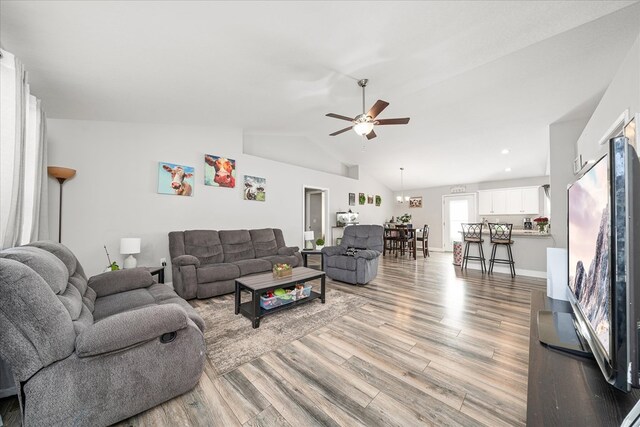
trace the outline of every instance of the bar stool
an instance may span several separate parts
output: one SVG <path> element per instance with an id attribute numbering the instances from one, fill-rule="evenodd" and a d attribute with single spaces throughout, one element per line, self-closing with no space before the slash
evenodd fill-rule
<path id="1" fill-rule="evenodd" d="M 463 239 L 465 243 L 465 247 L 461 269 L 462 270 L 466 268 L 468 264 L 468 260 L 477 260 L 481 262 L 481 270 L 483 274 L 486 270 L 485 258 L 482 245 L 483 241 L 482 236 L 483 223 L 463 223 L 462 225 Z M 469 255 L 469 246 L 472 244 L 477 244 L 478 248 L 479 256 L 473 256 Z"/>
<path id="2" fill-rule="evenodd" d="M 490 238 L 490 242 L 493 246 L 490 261 L 489 273 L 493 273 L 493 268 L 495 263 L 509 264 L 512 279 L 516 275 L 515 270 L 515 263 L 512 254 L 511 245 L 514 243 L 511 239 L 513 224 L 507 224 L 489 223 Z M 508 259 L 502 259 L 496 258 L 496 253 L 498 246 L 506 246 Z"/>

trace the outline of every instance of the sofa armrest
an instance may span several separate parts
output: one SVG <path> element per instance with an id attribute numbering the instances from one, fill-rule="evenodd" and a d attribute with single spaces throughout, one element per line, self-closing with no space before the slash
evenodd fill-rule
<path id="1" fill-rule="evenodd" d="M 324 247 L 321 251 L 324 256 L 331 256 L 344 255 L 346 252 L 346 248 L 345 248 L 341 246 L 327 246 L 329 247 Z"/>
<path id="2" fill-rule="evenodd" d="M 299 252 L 299 247 L 295 246 L 296 247 L 290 247 L 284 246 L 286 247 L 282 247 L 278 248 L 278 255 L 292 256 L 293 255 L 297 252 Z"/>
<path id="3" fill-rule="evenodd" d="M 200 265 L 200 261 L 197 257 L 190 255 L 181 255 L 172 259 L 172 265 L 179 266 L 194 265 L 197 269 Z"/>
<path id="4" fill-rule="evenodd" d="M 369 260 L 374 259 L 380 256 L 380 252 L 373 250 L 360 250 L 354 254 L 355 259 L 361 258 Z"/>
<path id="5" fill-rule="evenodd" d="M 76 339 L 76 352 L 79 357 L 88 357 L 120 350 L 148 341 L 161 336 L 166 333 L 174 332 L 187 327 L 188 317 L 184 309 L 176 304 L 167 304 L 163 305 L 150 306 L 113 315 L 95 323 L 84 330 Z"/>
<path id="6" fill-rule="evenodd" d="M 98 297 L 101 297 L 113 294 L 141 288 L 145 288 L 151 286 L 154 282 L 153 278 L 146 268 L 139 268 L 127 269 L 107 272 L 93 276 L 89 279 L 88 284 L 96 293 Z"/>

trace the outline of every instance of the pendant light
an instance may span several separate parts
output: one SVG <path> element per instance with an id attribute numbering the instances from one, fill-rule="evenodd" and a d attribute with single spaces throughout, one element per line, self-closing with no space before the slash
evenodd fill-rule
<path id="1" fill-rule="evenodd" d="M 402 167 L 400 168 L 401 180 L 401 195 L 396 198 L 398 203 L 401 203 L 408 202 L 410 198 L 409 197 L 404 195 L 403 175 L 404 168 Z"/>

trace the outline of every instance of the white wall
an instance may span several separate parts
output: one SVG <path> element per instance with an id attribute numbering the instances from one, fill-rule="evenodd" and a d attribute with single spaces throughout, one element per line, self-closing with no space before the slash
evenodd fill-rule
<path id="1" fill-rule="evenodd" d="M 579 138 L 577 142 L 577 154 L 581 154 L 584 161 L 592 159 L 596 160 L 607 152 L 605 146 L 598 145 L 601 139 L 616 120 L 628 108 L 631 115 L 640 112 L 640 37 L 638 37 L 605 93 Z"/>
<path id="2" fill-rule="evenodd" d="M 405 190 L 405 196 L 410 196 L 415 197 L 422 196 L 423 200 L 423 208 L 408 208 L 408 204 L 400 204 L 395 202 L 395 198 L 399 193 L 394 194 L 394 199 L 393 215 L 396 217 L 405 213 L 412 214 L 412 224 L 417 227 L 421 227 L 425 224 L 430 225 L 429 247 L 438 249 L 443 247 L 442 233 L 442 196 L 451 194 L 451 186 L 443 186 L 421 189 Z M 466 189 L 466 193 L 475 193 L 479 190 L 486 190 L 498 188 L 520 187 L 549 184 L 549 177 L 535 177 L 530 178 L 485 182 L 483 183 L 465 184 Z M 518 216 L 499 216 L 502 221 L 513 221 L 514 224 L 522 224 L 522 219 Z"/>
<path id="3" fill-rule="evenodd" d="M 49 148 L 49 164 L 77 168 L 77 175 L 64 185 L 62 240 L 77 256 L 89 275 L 100 273 L 108 263 L 102 245 L 107 244 L 112 258 L 122 264 L 123 257 L 119 253 L 119 238 L 136 236 L 142 238 L 142 253 L 137 256 L 140 265 L 158 265 L 161 257 L 169 259 L 168 231 L 198 229 L 227 229 L 271 227 L 282 228 L 288 245 L 302 246 L 303 213 L 302 209 L 303 185 L 330 189 L 329 212 L 348 210 L 348 192 L 382 195 L 383 206 L 368 205 L 357 206 L 362 223 L 381 223 L 392 214 L 392 192 L 361 169 L 359 180 L 307 169 L 249 155 L 242 154 L 242 131 L 238 129 L 49 119 L 48 124 Z M 176 163 L 195 167 L 194 197 L 189 197 L 157 194 L 157 170 L 159 161 Z M 237 161 L 237 183 L 235 189 L 205 186 L 203 175 L 204 153 L 230 157 Z M 245 201 L 242 197 L 243 174 L 265 177 L 267 181 L 266 202 Z M 49 192 L 51 234 L 57 236 L 58 183 L 51 179 Z"/>
<path id="4" fill-rule="evenodd" d="M 576 156 L 576 142 L 588 118 L 553 123 L 549 127 L 550 149 L 550 172 L 551 198 L 550 221 L 553 225 L 551 231 L 555 240 L 555 247 L 567 248 L 567 217 L 568 213 L 566 189 L 568 185 L 574 181 L 573 162 Z"/>

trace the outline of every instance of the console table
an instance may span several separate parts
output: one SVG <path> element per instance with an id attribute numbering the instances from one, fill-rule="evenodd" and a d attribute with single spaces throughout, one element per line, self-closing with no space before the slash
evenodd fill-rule
<path id="1" fill-rule="evenodd" d="M 538 341 L 537 314 L 539 310 L 548 310 L 562 312 L 572 312 L 569 302 L 550 299 L 541 291 L 532 291 L 531 296 L 531 306 L 527 414 L 527 426 L 618 426 L 640 398 L 640 390 L 633 390 L 629 393 L 624 393 L 607 384 L 595 360 L 583 358 L 549 348 Z"/>

